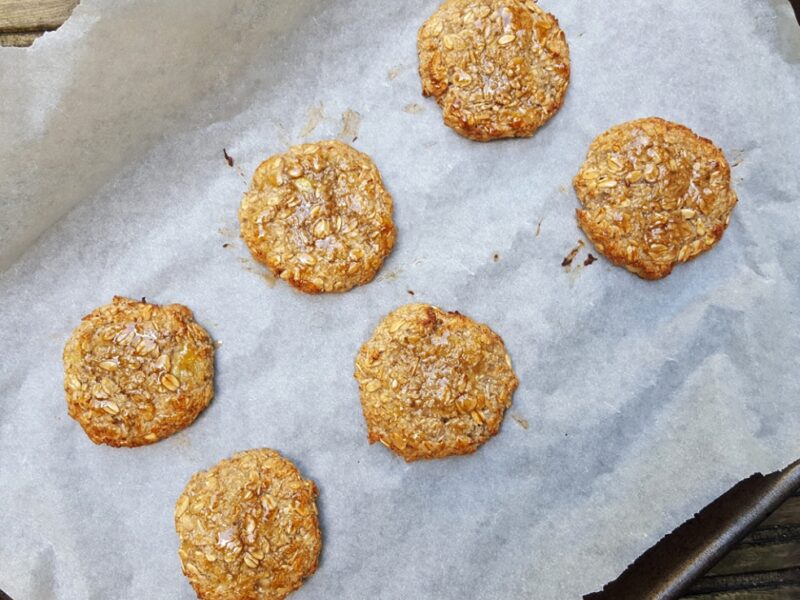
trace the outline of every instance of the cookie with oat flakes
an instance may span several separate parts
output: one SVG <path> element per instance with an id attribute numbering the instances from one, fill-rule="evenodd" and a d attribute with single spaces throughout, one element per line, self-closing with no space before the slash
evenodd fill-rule
<path id="1" fill-rule="evenodd" d="M 471 453 L 498 432 L 518 382 L 502 339 L 488 327 L 456 312 L 447 312 L 427 304 L 409 304 L 390 313 L 378 326 L 371 337 L 360 349 L 355 363 L 355 376 L 359 384 L 361 401 L 370 443 L 381 442 L 407 461 Z"/>
<path id="2" fill-rule="evenodd" d="M 396 234 L 392 216 L 392 200 L 373 161 L 366 155 L 337 140 L 296 146 L 263 162 L 255 172 L 251 188 L 242 201 L 239 211 L 241 235 L 255 258 L 269 267 L 273 274 L 306 293 L 343 292 L 371 281 L 394 245 Z"/>
<path id="3" fill-rule="evenodd" d="M 722 237 L 738 199 L 731 185 L 731 171 L 722 151 L 709 140 L 699 136 L 686 127 L 657 118 L 646 118 L 614 126 L 591 143 L 586 160 L 573 183 L 583 208 L 576 211 L 578 222 L 597 249 L 611 261 L 646 279 L 660 279 L 669 275 L 676 265 L 690 260 L 714 247 Z"/>
<path id="4" fill-rule="evenodd" d="M 305 579 L 316 571 L 321 547 L 321 538 L 316 504 L 317 490 L 313 481 L 304 480 L 295 465 L 275 451 L 267 449 L 255 449 L 240 453 L 192 476 L 176 504 L 174 518 L 180 544 L 178 550 L 182 568 L 200 599 L 207 600 L 281 600 L 300 587 Z"/>
<path id="5" fill-rule="evenodd" d="M 502 138 L 531 136 L 558 111 L 563 102 L 570 78 L 569 50 L 564 33 L 554 17 L 540 8 L 534 0 L 446 0 L 421 28 L 418 35 L 419 68 L 424 96 L 434 97 L 442 109 L 445 123 L 463 136 L 479 141 L 485 141 Z"/>
<path id="6" fill-rule="evenodd" d="M 98 308 L 85 317 L 66 343 L 63 354 L 67 405 L 70 416 L 77 420 L 92 442 L 114 446 L 139 446 L 156 442 L 190 425 L 210 402 L 213 395 L 213 343 L 207 332 L 195 322 L 192 312 L 187 307 L 176 304 L 162 306 L 115 296 L 112 303 Z"/>

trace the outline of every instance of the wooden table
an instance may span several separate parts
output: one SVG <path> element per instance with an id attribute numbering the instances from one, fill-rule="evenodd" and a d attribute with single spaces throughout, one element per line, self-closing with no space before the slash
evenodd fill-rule
<path id="1" fill-rule="evenodd" d="M 74 8 L 78 4 L 78 0 L 0 0 L 0 46 L 29 46 L 43 33 L 57 29 L 69 16 Z"/>
<path id="2" fill-rule="evenodd" d="M 724 558 L 696 583 L 685 599 L 690 600 L 800 600 L 800 489 L 790 498 L 743 540 Z"/>
<path id="3" fill-rule="evenodd" d="M 790 499 L 746 538 L 702 579 L 698 581 L 686 599 L 698 600 L 800 600 L 800 489 L 797 495 Z M 79 0 L 0 0 L 0 46 L 29 46 L 43 33 L 57 29 L 70 15 Z M 796 11 L 800 16 L 800 0 L 791 0 Z"/>

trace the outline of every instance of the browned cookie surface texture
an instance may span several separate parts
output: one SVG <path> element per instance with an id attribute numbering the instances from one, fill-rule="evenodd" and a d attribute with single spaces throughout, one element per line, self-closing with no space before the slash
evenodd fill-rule
<path id="1" fill-rule="evenodd" d="M 321 540 L 316 503 L 317 489 L 312 481 L 304 480 L 295 465 L 275 451 L 267 449 L 255 449 L 240 453 L 192 476 L 178 500 L 175 509 L 175 524 L 179 539 L 179 555 L 183 570 L 201 600 L 281 600 L 300 587 L 305 579 L 316 571 L 321 547 Z"/>
<path id="2" fill-rule="evenodd" d="M 112 303 L 98 308 L 85 317 L 66 343 L 63 355 L 65 374 L 65 389 L 69 414 L 78 421 L 92 441 L 113 446 L 138 446 L 158 441 L 188 426 L 209 403 L 213 395 L 213 343 L 207 332 L 195 321 L 192 313 L 187 307 L 177 304 L 160 306 L 115 296 Z"/>
<path id="3" fill-rule="evenodd" d="M 273 156 L 262 163 L 255 172 L 250 190 L 243 199 L 239 211 L 241 234 L 254 257 L 268 267 L 274 275 L 307 293 L 342 292 L 371 281 L 394 245 L 396 234 L 392 216 L 392 200 L 373 161 L 366 155 L 339 141 L 325 141 L 292 147 L 285 153 Z"/>
<path id="4" fill-rule="evenodd" d="M 356 360 L 355 376 L 359 384 L 362 407 L 371 443 L 379 441 L 408 461 L 471 453 L 499 431 L 505 411 L 509 407 L 518 382 L 502 339 L 487 326 L 476 322 L 456 312 L 447 312 L 426 304 L 409 304 L 390 313 L 378 326 L 371 337 L 361 348 Z"/>
<path id="5" fill-rule="evenodd" d="M 721 239 L 738 199 L 731 186 L 731 171 L 722 151 L 710 141 L 697 135 L 686 127 L 657 118 L 646 118 L 625 123 L 608 130 L 592 142 L 585 162 L 574 180 L 577 195 L 583 207 L 577 211 L 578 222 L 597 249 L 613 262 L 647 279 L 659 279 L 669 275 L 675 265 L 685 262 L 710 249 Z"/>
<path id="6" fill-rule="evenodd" d="M 556 19 L 531 0 L 446 0 L 421 28 L 418 35 L 419 67 L 424 95 L 434 97 L 442 109 L 445 123 L 463 136 L 480 141 L 502 138 L 530 136 L 556 113 L 563 102 L 570 78 L 569 50 L 565 36 Z"/>

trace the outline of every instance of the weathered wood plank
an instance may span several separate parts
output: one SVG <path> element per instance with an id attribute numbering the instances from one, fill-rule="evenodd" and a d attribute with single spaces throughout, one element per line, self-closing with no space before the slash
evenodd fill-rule
<path id="1" fill-rule="evenodd" d="M 759 530 L 777 526 L 800 526 L 800 496 L 795 496 L 790 498 L 758 527 Z"/>
<path id="2" fill-rule="evenodd" d="M 800 489 L 797 494 L 790 498 L 769 517 L 703 578 L 696 583 L 685 598 L 694 600 L 800 600 L 800 502 Z"/>
<path id="3" fill-rule="evenodd" d="M 800 599 L 800 586 L 789 586 L 780 588 L 756 590 L 752 590 L 718 593 L 711 593 L 691 596 L 692 600 L 796 600 Z"/>
<path id="4" fill-rule="evenodd" d="M 748 573 L 760 573 L 785 569 L 800 568 L 800 543 L 794 542 L 783 543 L 748 545 L 741 544 L 735 548 L 713 568 L 708 572 L 709 576 Z"/>
<path id="5" fill-rule="evenodd" d="M 57 29 L 67 19 L 79 0 L 0 0 L 0 32 L 12 32 L 16 35 L 23 32 L 38 32 Z"/>
<path id="6" fill-rule="evenodd" d="M 796 525 L 789 525 L 772 527 L 755 530 L 744 539 L 740 544 L 755 545 L 759 545 L 781 543 L 794 543 L 800 545 L 800 524 Z"/>
<path id="7" fill-rule="evenodd" d="M 0 33 L 0 46 L 11 47 L 23 47 L 30 46 L 39 37 L 45 33 L 42 31 L 35 32 L 13 33 Z"/>
<path id="8" fill-rule="evenodd" d="M 717 594 L 750 590 L 769 589 L 800 586 L 800 569 L 789 569 L 781 571 L 771 571 L 767 573 L 752 573 L 740 575 L 722 575 L 715 577 L 704 577 L 694 584 L 687 598 L 691 598 L 698 595 Z"/>

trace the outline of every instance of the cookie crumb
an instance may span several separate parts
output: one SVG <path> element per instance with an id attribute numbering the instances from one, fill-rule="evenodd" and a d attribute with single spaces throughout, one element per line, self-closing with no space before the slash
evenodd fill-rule
<path id="1" fill-rule="evenodd" d="M 223 156 L 229 167 L 233 168 L 235 163 L 234 164 L 234 159 L 228 154 L 226 148 L 223 148 Z"/>
<path id="2" fill-rule="evenodd" d="M 579 239 L 577 246 L 573 248 L 567 256 L 562 260 L 561 266 L 566 268 L 572 265 L 573 260 L 574 260 L 580 251 L 585 245 L 583 241 Z"/>
<path id="3" fill-rule="evenodd" d="M 597 261 L 597 259 L 593 254 L 589 253 L 588 257 L 586 259 L 583 264 L 585 265 L 583 266 L 588 266 L 592 264 Z"/>

